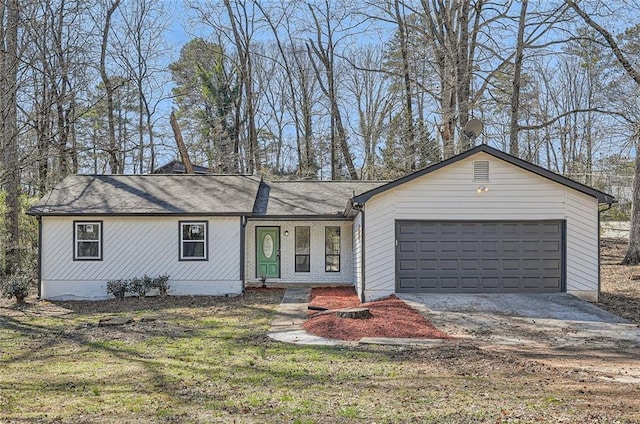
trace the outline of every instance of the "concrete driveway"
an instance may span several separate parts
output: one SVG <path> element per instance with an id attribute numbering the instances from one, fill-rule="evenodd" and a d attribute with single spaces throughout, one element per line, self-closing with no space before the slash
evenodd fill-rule
<path id="1" fill-rule="evenodd" d="M 405 301 L 418 310 L 439 329 L 459 338 L 471 340 L 483 349 L 505 350 L 558 366 L 576 366 L 599 371 L 616 380 L 640 383 L 640 326 L 603 310 L 592 304 L 565 293 L 548 294 L 397 294 Z"/>

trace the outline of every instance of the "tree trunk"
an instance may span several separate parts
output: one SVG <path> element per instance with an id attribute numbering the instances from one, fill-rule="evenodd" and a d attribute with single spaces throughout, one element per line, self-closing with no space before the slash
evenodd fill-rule
<path id="1" fill-rule="evenodd" d="M 399 0 L 394 0 L 394 8 L 395 16 L 398 27 L 398 34 L 402 64 L 402 73 L 404 88 L 404 110 L 405 114 L 404 119 L 406 134 L 401 135 L 410 149 L 411 163 L 410 169 L 414 171 L 416 166 L 415 159 L 416 146 L 413 121 L 411 72 L 410 71 L 408 53 L 406 27 L 403 15 L 401 14 Z"/>
<path id="2" fill-rule="evenodd" d="M 100 74 L 104 87 L 106 96 L 108 128 L 109 135 L 108 147 L 109 163 L 111 174 L 118 174 L 122 172 L 119 154 L 119 147 L 117 143 L 116 136 L 114 109 L 114 102 L 113 95 L 115 90 L 113 82 L 107 74 L 106 65 L 106 56 L 110 29 L 111 17 L 119 5 L 121 0 L 113 0 L 107 11 L 102 34 L 100 65 Z"/>
<path id="3" fill-rule="evenodd" d="M 20 169 L 18 157 L 17 96 L 18 87 L 17 83 L 18 65 L 18 44 L 19 6 L 17 0 L 7 0 L 6 4 L 6 18 L 3 12 L 1 17 L 4 25 L 2 29 L 2 51 L 0 55 L 2 75 L 0 86 L 1 98 L 0 106 L 2 111 L 1 131 L 5 177 L 6 204 L 5 221 L 6 236 L 4 273 L 9 274 L 16 272 L 20 266 L 19 238 L 20 234 L 19 227 L 20 205 L 19 201 L 20 179 Z"/>
<path id="4" fill-rule="evenodd" d="M 640 264 L 640 156 L 639 152 L 640 146 L 640 128 L 636 134 L 636 147 L 635 170 L 633 185 L 633 195 L 631 219 L 631 224 L 629 236 L 629 243 L 627 251 L 621 264 L 628 265 L 636 265 Z"/>
<path id="5" fill-rule="evenodd" d="M 526 21 L 526 16 L 528 4 L 528 0 L 522 0 L 517 37 L 516 51 L 514 61 L 514 74 L 512 87 L 512 91 L 510 117 L 510 154 L 514 156 L 519 156 L 518 134 L 519 130 L 518 122 L 519 120 L 519 107 L 521 83 L 521 76 L 524 52 L 524 33 Z"/>
<path id="6" fill-rule="evenodd" d="M 234 14 L 229 0 L 224 0 L 224 4 L 227 11 L 239 60 L 240 76 L 240 81 L 243 86 L 245 94 L 245 108 L 248 130 L 248 138 L 249 156 L 248 161 L 249 173 L 253 173 L 260 170 L 260 162 L 258 158 L 259 149 L 257 139 L 257 134 L 255 122 L 255 110 L 253 84 L 252 63 L 249 42 L 250 38 L 249 29 L 238 26 L 236 21 L 238 18 Z M 246 22 L 251 21 L 242 2 L 244 16 L 240 17 Z"/>

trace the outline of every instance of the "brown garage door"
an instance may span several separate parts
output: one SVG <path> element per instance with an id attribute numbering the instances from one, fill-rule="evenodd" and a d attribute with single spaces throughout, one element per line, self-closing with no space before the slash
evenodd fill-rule
<path id="1" fill-rule="evenodd" d="M 501 293 L 516 292 L 563 292 L 564 221 L 524 221 L 510 222 L 481 221 L 477 222 L 461 221 L 396 221 L 396 291 L 401 292 L 491 292 Z"/>

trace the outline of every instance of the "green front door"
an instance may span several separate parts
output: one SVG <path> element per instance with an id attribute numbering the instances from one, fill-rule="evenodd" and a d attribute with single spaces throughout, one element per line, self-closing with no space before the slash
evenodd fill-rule
<path id="1" fill-rule="evenodd" d="M 256 227 L 256 265 L 257 278 L 265 277 L 270 278 L 280 278 L 280 256 L 279 235 L 280 231 L 279 227 Z"/>

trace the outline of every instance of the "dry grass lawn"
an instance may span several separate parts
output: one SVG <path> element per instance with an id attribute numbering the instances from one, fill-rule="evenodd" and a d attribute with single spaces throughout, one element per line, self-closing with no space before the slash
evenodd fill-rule
<path id="1" fill-rule="evenodd" d="M 0 422 L 39 423 L 193 422 L 280 423 L 529 423 L 533 422 L 596 423 L 640 423 L 640 385 L 608 381 L 605 376 L 576 367 L 557 367 L 518 355 L 478 348 L 472 341 L 453 340 L 427 348 L 408 348 L 384 346 L 354 347 L 300 347 L 274 341 L 265 336 L 283 292 L 279 290 L 251 291 L 239 298 L 207 298 L 127 299 L 121 302 L 39 302 L 34 300 L 23 310 L 17 310 L 9 301 L 0 301 Z M 629 278 L 640 273 L 640 268 L 630 269 L 611 264 L 605 261 L 602 306 L 639 323 L 640 283 Z M 134 323 L 112 328 L 96 326 L 100 318 L 114 315 L 134 318 Z"/>

